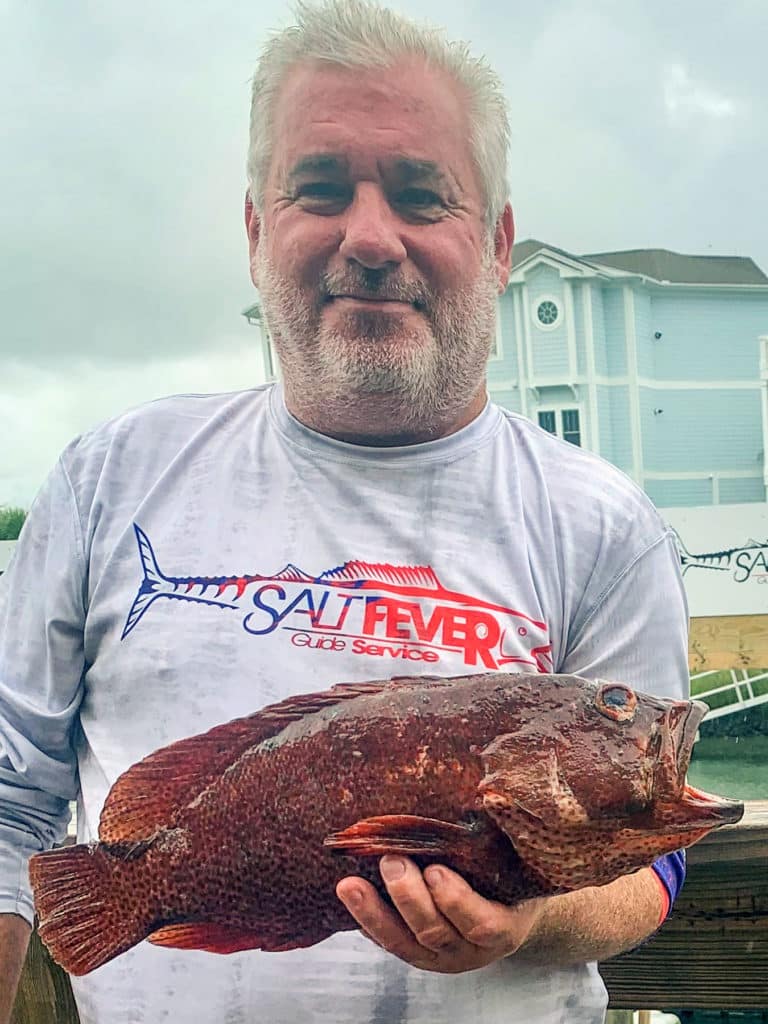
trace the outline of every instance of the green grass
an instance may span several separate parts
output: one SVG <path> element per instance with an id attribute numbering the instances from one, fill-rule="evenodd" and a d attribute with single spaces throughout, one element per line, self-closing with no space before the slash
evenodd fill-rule
<path id="1" fill-rule="evenodd" d="M 14 507 L 0 506 L 0 540 L 17 540 L 26 515 L 25 510 L 19 507 Z"/>

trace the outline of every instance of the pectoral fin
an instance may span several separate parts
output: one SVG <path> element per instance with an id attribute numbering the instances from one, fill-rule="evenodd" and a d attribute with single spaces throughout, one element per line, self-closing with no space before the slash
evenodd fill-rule
<path id="1" fill-rule="evenodd" d="M 364 819 L 345 829 L 325 837 L 324 846 L 344 854 L 359 856 L 381 856 L 387 854 L 449 856 L 465 850 L 467 843 L 479 838 L 476 828 L 470 825 L 411 815 L 386 815 Z"/>
<path id="2" fill-rule="evenodd" d="M 257 932 L 247 928 L 214 922 L 191 922 L 165 926 L 148 935 L 148 942 L 158 946 L 187 950 L 199 950 L 220 954 L 229 954 L 240 951 L 258 949 L 270 952 L 281 952 L 312 945 L 329 936 L 329 931 L 319 930 L 310 934 L 298 934 L 280 922 L 266 920 Z"/>
<path id="3" fill-rule="evenodd" d="M 231 926 L 212 922 L 194 922 L 166 926 L 151 933 L 147 940 L 154 945 L 187 950 L 200 950 L 223 954 L 227 954 L 243 950 L 263 948 L 263 939 L 261 935 Z"/>

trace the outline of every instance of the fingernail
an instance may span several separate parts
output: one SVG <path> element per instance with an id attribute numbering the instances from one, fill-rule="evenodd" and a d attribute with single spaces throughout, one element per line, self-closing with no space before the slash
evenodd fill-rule
<path id="1" fill-rule="evenodd" d="M 436 888 L 442 885 L 445 880 L 444 875 L 440 869 L 436 867 L 430 867 L 425 870 L 424 876 L 427 883 L 431 888 Z"/>
<path id="2" fill-rule="evenodd" d="M 405 862 L 399 857 L 384 856 L 380 863 L 380 872 L 384 881 L 388 883 L 401 879 L 405 873 L 406 867 Z"/>

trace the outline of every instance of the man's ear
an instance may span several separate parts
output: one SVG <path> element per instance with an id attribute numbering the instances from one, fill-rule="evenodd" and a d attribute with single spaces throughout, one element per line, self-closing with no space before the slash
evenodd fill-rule
<path id="1" fill-rule="evenodd" d="M 246 230 L 248 238 L 249 254 L 249 261 L 252 280 L 254 279 L 254 269 L 255 257 L 260 238 L 261 230 L 260 219 L 258 213 L 255 208 L 249 188 L 245 193 L 244 212 Z"/>
<path id="2" fill-rule="evenodd" d="M 496 225 L 494 238 L 495 248 L 495 259 L 499 288 L 499 294 L 503 294 L 508 283 L 511 269 L 515 230 L 513 212 L 510 203 L 507 203 Z"/>

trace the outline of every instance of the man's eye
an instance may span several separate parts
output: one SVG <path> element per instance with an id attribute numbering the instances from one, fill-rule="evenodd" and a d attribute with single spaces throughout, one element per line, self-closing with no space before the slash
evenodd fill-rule
<path id="1" fill-rule="evenodd" d="M 397 201 L 402 204 L 414 207 L 427 207 L 441 205 L 442 201 L 437 194 L 428 189 L 411 188 L 400 191 L 397 195 Z"/>
<path id="2" fill-rule="evenodd" d="M 302 185 L 298 190 L 298 197 L 316 200 L 337 200 L 345 198 L 348 190 L 342 185 L 336 183 L 326 182 L 319 182 Z"/>

